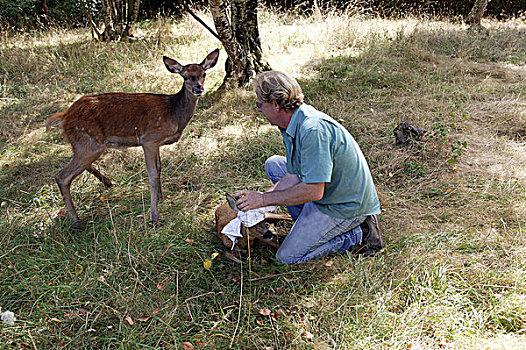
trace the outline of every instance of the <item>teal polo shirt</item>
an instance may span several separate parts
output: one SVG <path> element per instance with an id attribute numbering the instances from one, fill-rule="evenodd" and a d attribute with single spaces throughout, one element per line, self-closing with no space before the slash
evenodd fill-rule
<path id="1" fill-rule="evenodd" d="M 293 114 L 287 129 L 280 128 L 286 150 L 287 166 L 287 172 L 298 176 L 300 183 L 325 183 L 324 196 L 319 200 L 314 202 L 320 211 L 330 216 L 342 219 L 351 219 L 359 216 L 380 214 L 380 204 L 370 171 L 364 156 L 357 143 L 348 131 L 340 124 L 332 118 L 309 105 L 303 103 Z"/>

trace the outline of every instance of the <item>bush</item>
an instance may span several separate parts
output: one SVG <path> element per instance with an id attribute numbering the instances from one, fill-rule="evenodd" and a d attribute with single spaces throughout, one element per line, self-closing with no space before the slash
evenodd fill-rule
<path id="1" fill-rule="evenodd" d="M 12 27 L 18 29 L 31 29 L 44 27 L 45 19 L 45 12 L 42 4 L 42 0 L 0 0 L 0 16 L 2 25 Z M 45 0 L 48 8 L 49 24 L 57 26 L 68 26 L 73 27 L 85 24 L 84 15 L 79 0 Z M 88 0 L 92 5 L 100 7 L 100 0 Z"/>

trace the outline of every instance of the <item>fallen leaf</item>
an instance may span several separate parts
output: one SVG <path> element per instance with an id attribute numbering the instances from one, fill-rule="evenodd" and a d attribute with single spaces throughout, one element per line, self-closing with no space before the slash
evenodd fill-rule
<path id="1" fill-rule="evenodd" d="M 165 284 L 163 283 L 157 283 L 156 287 L 157 287 L 158 290 L 163 291 L 165 288 Z"/>
<path id="2" fill-rule="evenodd" d="M 329 267 L 333 265 L 334 263 L 334 261 L 332 260 L 328 260 L 325 264 L 326 267 Z"/>
<path id="3" fill-rule="evenodd" d="M 194 240 L 190 238 L 186 238 L 185 241 L 186 242 L 190 244 L 191 244 L 195 241 Z"/>
<path id="4" fill-rule="evenodd" d="M 82 275 L 83 270 L 83 266 L 78 264 L 76 264 L 75 267 L 75 276 L 78 277 L 81 273 Z"/>
<path id="5" fill-rule="evenodd" d="M 97 280 L 101 282 L 105 282 L 105 276 L 102 275 L 98 277 Z"/>
<path id="6" fill-rule="evenodd" d="M 212 254 L 211 257 L 212 260 L 216 258 L 218 255 L 219 257 L 219 253 L 216 252 Z"/>
<path id="7" fill-rule="evenodd" d="M 51 318 L 51 321 L 54 322 L 58 323 L 62 323 L 62 321 L 56 318 Z"/>
<path id="8" fill-rule="evenodd" d="M 126 316 L 124 320 L 131 326 L 135 325 L 134 324 L 134 322 L 130 316 Z"/>
<path id="9" fill-rule="evenodd" d="M 263 308 L 259 310 L 259 314 L 265 316 L 267 316 L 271 314 L 271 310 L 270 310 L 266 308 Z"/>
<path id="10" fill-rule="evenodd" d="M 193 350 L 194 348 L 194 346 L 189 342 L 184 342 L 181 344 L 184 350 Z"/>
<path id="11" fill-rule="evenodd" d="M 152 317 L 153 316 L 145 315 L 140 317 L 136 320 L 140 322 L 145 322 L 149 321 Z"/>
<path id="12" fill-rule="evenodd" d="M 280 287 L 276 287 L 276 292 L 279 294 L 283 294 L 284 292 L 284 290 Z"/>
<path id="13" fill-rule="evenodd" d="M 157 315 L 161 310 L 160 308 L 157 308 L 153 310 L 152 313 L 153 315 Z"/>
<path id="14" fill-rule="evenodd" d="M 212 265 L 212 261 L 211 260 L 207 260 L 203 262 L 203 265 L 205 269 L 210 269 Z"/>

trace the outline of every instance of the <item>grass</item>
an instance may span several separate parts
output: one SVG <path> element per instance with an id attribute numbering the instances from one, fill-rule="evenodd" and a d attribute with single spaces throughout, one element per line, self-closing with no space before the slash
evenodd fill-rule
<path id="1" fill-rule="evenodd" d="M 51 114 L 66 108 L 83 94 L 113 91 L 176 92 L 182 80 L 167 73 L 160 60 L 163 54 L 185 63 L 198 62 L 220 44 L 189 17 L 175 23 L 167 18 L 139 25 L 139 41 L 105 44 L 92 42 L 86 30 L 60 30 L 2 35 L 0 47 L 0 214 L 0 308 L 16 312 L 16 326 L 0 325 L 0 348 L 183 349 L 185 341 L 198 349 L 524 349 L 526 341 L 526 257 L 524 232 L 526 172 L 525 115 L 526 27 L 523 21 L 485 22 L 485 31 L 472 31 L 459 24 L 413 19 L 387 21 L 330 14 L 315 18 L 280 15 L 264 10 L 260 17 L 263 48 L 272 67 L 292 73 L 304 88 L 307 101 L 341 121 L 360 143 L 370 165 L 382 203 L 382 220 L 387 246 L 386 253 L 372 260 L 347 254 L 293 266 L 278 265 L 271 247 L 255 246 L 249 260 L 238 266 L 223 256 L 224 249 L 214 232 L 213 213 L 228 192 L 243 188 L 262 189 L 270 185 L 262 170 L 266 157 L 284 152 L 280 136 L 255 110 L 252 91 L 220 91 L 225 55 L 222 51 L 219 64 L 207 73 L 207 93 L 179 143 L 162 148 L 164 201 L 160 205 L 161 225 L 153 228 L 147 224 L 149 190 L 141 150 L 110 151 L 96 164 L 117 185 L 108 190 L 86 173 L 73 182 L 73 195 L 80 217 L 88 224 L 85 232 L 72 231 L 64 214 L 63 203 L 53 178 L 72 154 L 57 130 L 43 132 L 44 120 Z M 394 146 L 393 129 L 404 120 L 427 131 L 424 141 L 407 148 Z M 216 252 L 221 253 L 207 270 L 202 265 Z"/>

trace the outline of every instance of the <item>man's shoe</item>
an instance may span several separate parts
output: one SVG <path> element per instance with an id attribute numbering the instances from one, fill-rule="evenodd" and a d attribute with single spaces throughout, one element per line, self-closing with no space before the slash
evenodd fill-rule
<path id="1" fill-rule="evenodd" d="M 384 245 L 382 230 L 378 214 L 374 215 L 367 216 L 364 222 L 360 226 L 362 230 L 362 243 L 354 248 L 354 252 L 369 257 L 375 255 L 383 249 Z"/>

